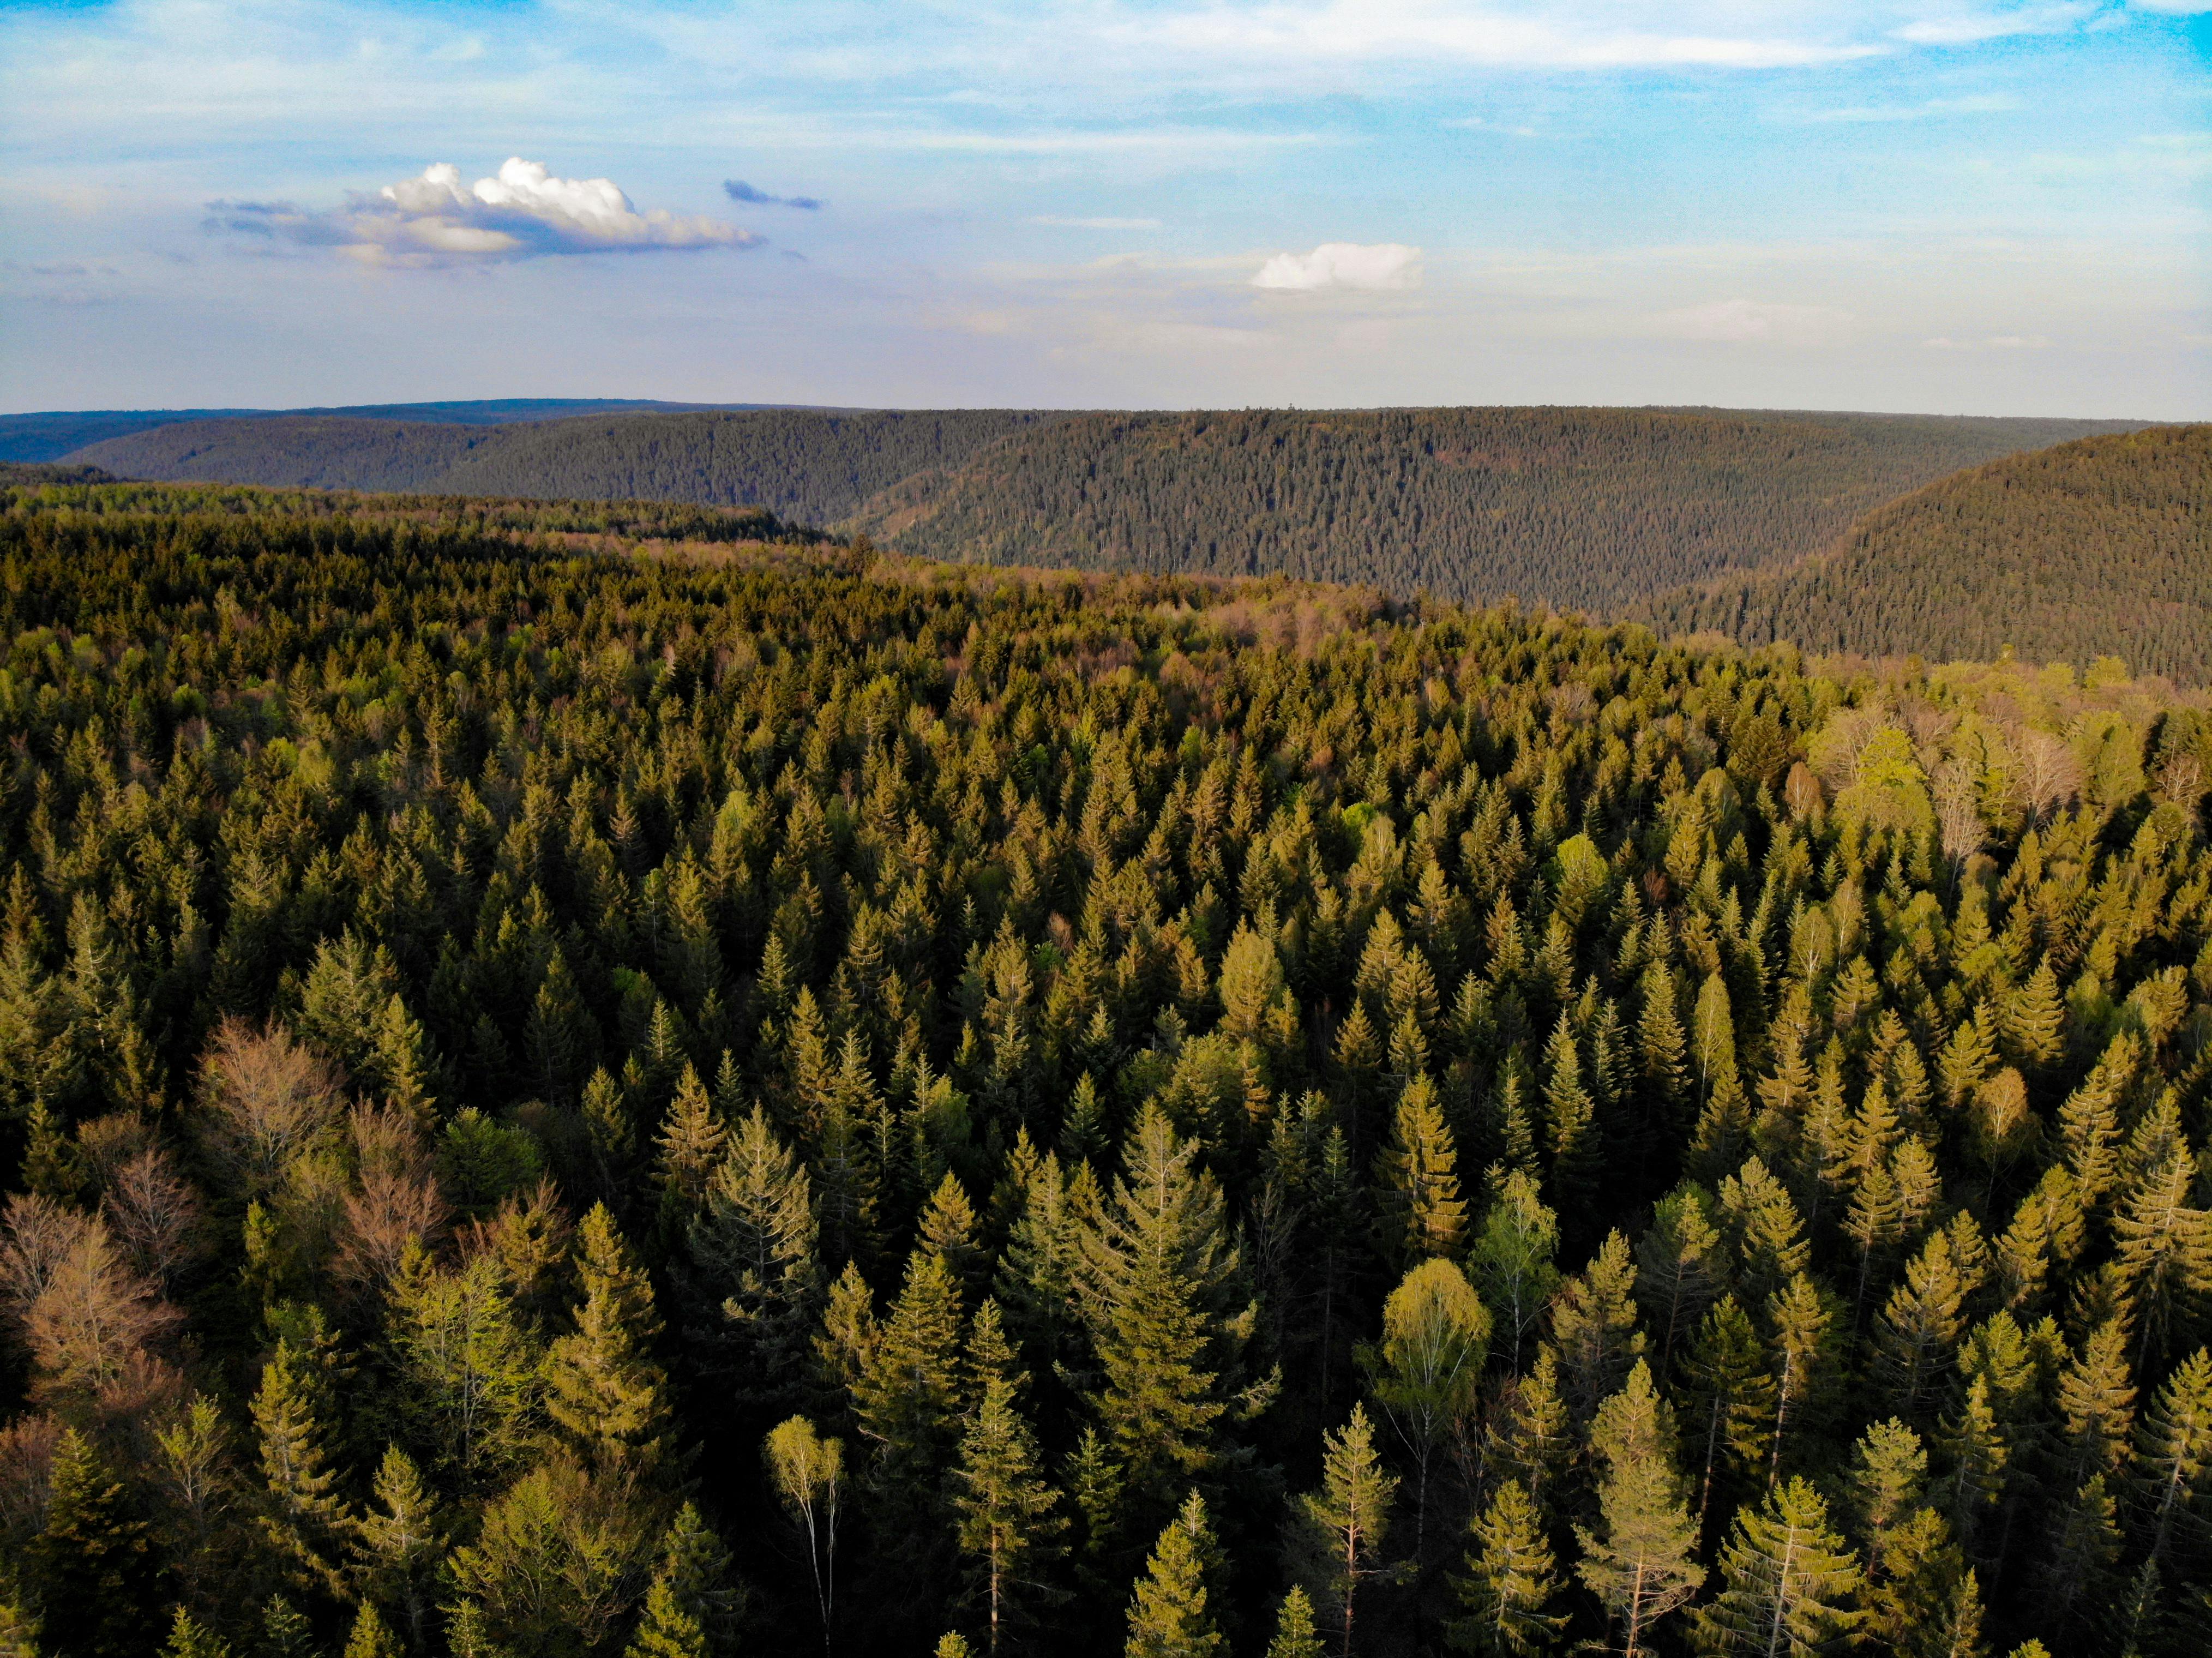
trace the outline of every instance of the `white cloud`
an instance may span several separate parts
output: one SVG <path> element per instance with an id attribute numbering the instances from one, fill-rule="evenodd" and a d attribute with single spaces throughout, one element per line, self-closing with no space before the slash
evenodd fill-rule
<path id="1" fill-rule="evenodd" d="M 2087 0 L 2059 0 L 2059 3 L 2036 3 L 1987 10 L 1956 10 L 1911 23 L 1893 31 L 1897 39 L 1920 46 L 1960 46 L 2014 36 L 2061 33 L 2092 16 L 2099 8 Z"/>
<path id="2" fill-rule="evenodd" d="M 1965 339 L 1939 337 L 1923 341 L 1925 349 L 1948 351 L 2039 349 L 2047 348 L 2051 343 L 2048 337 L 2041 335 L 2005 335 Z"/>
<path id="3" fill-rule="evenodd" d="M 760 236 L 723 222 L 654 209 L 641 213 L 610 179 L 573 179 L 553 175 L 544 164 L 513 156 L 495 174 L 465 186 L 458 167 L 434 163 L 420 175 L 354 198 L 343 210 L 316 212 L 289 203 L 211 202 L 208 228 L 336 250 L 369 264 L 416 266 L 507 260 L 556 254 L 744 247 L 759 244 Z"/>
<path id="4" fill-rule="evenodd" d="M 1810 124 L 1875 124 L 1905 122 L 1959 115 L 2006 112 L 2021 108 L 2018 99 L 1999 94 L 1947 99 L 1933 99 L 1912 105 L 1850 106 L 1809 112 L 1796 118 Z"/>
<path id="5" fill-rule="evenodd" d="M 1850 313 L 1828 307 L 1759 302 L 1736 299 L 1667 312 L 1652 319 L 1656 331 L 1668 337 L 1692 340 L 1730 343 L 1762 342 L 1790 344 L 1818 343 L 1832 337 L 1851 319 Z"/>
<path id="6" fill-rule="evenodd" d="M 1295 291 L 1335 289 L 1382 290 L 1409 288 L 1420 283 L 1420 248 L 1397 244 L 1360 245 L 1347 243 L 1326 243 L 1304 254 L 1285 252 L 1271 256 L 1250 280 L 1251 285 L 1266 289 Z"/>

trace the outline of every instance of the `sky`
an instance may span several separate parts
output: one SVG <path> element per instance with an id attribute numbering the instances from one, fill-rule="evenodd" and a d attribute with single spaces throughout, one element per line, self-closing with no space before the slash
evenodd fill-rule
<path id="1" fill-rule="evenodd" d="M 2212 0 L 1269 0 L 1261 4 L 1167 1 L 444 0 L 435 4 L 196 0 L 0 5 L 0 410 L 307 405 L 497 397 L 608 397 L 866 406 L 1216 407 L 1492 404 L 1665 404 L 2178 419 L 2212 418 Z"/>

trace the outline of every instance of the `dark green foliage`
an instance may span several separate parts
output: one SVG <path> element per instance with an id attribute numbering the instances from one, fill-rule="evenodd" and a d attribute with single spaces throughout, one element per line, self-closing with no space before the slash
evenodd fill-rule
<path id="1" fill-rule="evenodd" d="M 1666 629 L 1720 630 L 1753 646 L 1786 639 L 1809 651 L 1849 651 L 1873 656 L 1917 653 L 1930 659 L 1991 659 L 2009 648 L 2031 663 L 2059 660 L 2086 667 L 2094 657 L 2114 654 L 2136 671 L 2198 684 L 2212 676 L 2212 425 L 2098 436 L 1990 462 L 1869 512 L 1830 548 L 1790 568 L 1723 579 L 1702 590 L 1663 595 L 1639 610 Z"/>
<path id="2" fill-rule="evenodd" d="M 1267 582 L 998 574 L 800 541 L 745 544 L 742 519 L 700 513 L 47 485 L 0 495 L 0 1570 L 1 1629 L 48 1652 L 155 1649 L 174 1625 L 243 1655 L 682 1658 L 752 1651 L 1249 1652 L 1745 1649 L 1761 1619 L 1808 1649 L 1856 1633 L 1872 1652 L 2180 1651 L 2212 1586 L 2212 859 L 2200 814 L 2199 700 L 2138 683 L 2070 687 L 2017 666 L 1838 683 L 1788 653 L 1664 645 L 1645 630 Z M 681 513 L 729 531 L 669 546 Z"/>

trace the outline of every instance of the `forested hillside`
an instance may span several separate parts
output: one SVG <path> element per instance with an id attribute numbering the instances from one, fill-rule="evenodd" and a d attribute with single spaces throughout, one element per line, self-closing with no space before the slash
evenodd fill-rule
<path id="1" fill-rule="evenodd" d="M 129 477 L 542 498 L 647 499 L 764 507 L 783 517 L 820 525 L 844 519 L 875 493 L 903 481 L 959 466 L 988 444 L 1054 417 L 1025 411 L 831 413 L 788 410 L 727 414 L 615 416 L 488 427 L 319 416 L 188 422 L 88 446 L 71 457 Z"/>
<path id="2" fill-rule="evenodd" d="M 1990 659 L 2008 647 L 2033 662 L 2118 654 L 2134 669 L 2201 684 L 2212 677 L 2212 426 L 2198 424 L 2089 438 L 2041 452 L 2009 457 L 1938 483 L 1868 514 L 1832 549 L 1786 570 L 1729 580 L 1655 600 L 1648 612 L 1658 625 L 1687 630 L 1713 629 L 1754 644 L 1785 638 L 1809 650 Z"/>
<path id="3" fill-rule="evenodd" d="M 307 417 L 182 424 L 84 449 L 74 457 L 121 476 L 546 497 L 654 498 L 764 507 L 787 519 L 862 530 L 912 552 L 947 560 L 1167 573 L 1268 574 L 1370 583 L 1404 598 L 1421 591 L 1462 600 L 1520 599 L 1606 610 L 1723 572 L 1785 562 L 1828 545 L 1863 512 L 1960 468 L 2122 423 L 1685 410 L 1479 409 L 1376 411 L 1048 415 L 1012 412 L 839 415 L 802 412 L 609 417 L 481 429 Z"/>
<path id="4" fill-rule="evenodd" d="M 0 1649 L 58 1658 L 684 1658 L 787 1652 L 1217 1658 L 1613 1652 L 2191 1658 L 2212 1614 L 2211 721 L 2202 701 L 2100 674 L 2085 686 L 2014 665 L 1846 683 L 1805 674 L 1796 652 L 1661 644 L 1649 631 L 1286 583 L 1002 573 L 734 531 L 716 546 L 641 507 L 545 507 L 52 484 L 0 491 Z"/>
<path id="5" fill-rule="evenodd" d="M 1525 599 L 1609 611 L 1636 598 L 1719 572 L 1784 561 L 1825 544 L 1867 508 L 1964 465 L 2079 434 L 2082 425 L 2045 422 L 1593 409 L 1471 410 L 1304 413 L 1267 410 L 1160 416 L 1085 416 L 988 450 L 955 476 L 904 487 L 854 520 L 908 550 L 945 559 L 1237 575 L 1263 573 L 1375 584 L 1403 597 L 1422 590 L 1459 600 Z"/>
<path id="6" fill-rule="evenodd" d="M 174 423 L 216 419 L 268 419 L 297 416 L 334 416 L 467 425 L 494 425 L 609 412 L 759 407 L 747 404 L 714 405 L 660 403 L 653 400 L 509 398 L 422 404 L 363 405 L 288 411 L 227 410 L 44 411 L 0 416 L 0 462 L 40 462 L 54 460 L 83 446 Z"/>

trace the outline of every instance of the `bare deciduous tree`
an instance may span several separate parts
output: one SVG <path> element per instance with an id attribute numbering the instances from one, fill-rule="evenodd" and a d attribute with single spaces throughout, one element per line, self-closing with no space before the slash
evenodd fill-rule
<path id="1" fill-rule="evenodd" d="M 250 1195 L 264 1195 L 281 1183 L 297 1159 L 334 1141 L 341 1120 L 340 1083 L 328 1064 L 277 1026 L 258 1029 L 234 1018 L 217 1027 L 203 1064 L 203 1107 L 198 1123 L 202 1149 L 227 1181 Z"/>
<path id="2" fill-rule="evenodd" d="M 417 1124 L 406 1114 L 387 1108 L 356 1104 L 347 1120 L 358 1171 L 356 1186 L 344 1195 L 334 1270 L 345 1283 L 374 1288 L 390 1281 L 410 1241 L 429 1242 L 444 1228 L 450 1212 L 435 1184 L 430 1156 Z"/>
<path id="3" fill-rule="evenodd" d="M 32 1396 L 43 1404 L 88 1403 L 106 1414 L 131 1414 L 148 1407 L 172 1392 L 176 1380 L 155 1348 L 181 1320 L 179 1311 L 161 1298 L 155 1284 L 129 1266 L 101 1219 L 28 1193 L 11 1197 L 0 1233 L 0 1300 L 33 1363 Z"/>
<path id="4" fill-rule="evenodd" d="M 150 1143 L 108 1176 L 101 1212 L 135 1269 L 167 1289 L 174 1286 L 207 1253 L 208 1241 L 197 1193 L 177 1168 L 174 1157 L 162 1146 Z"/>

